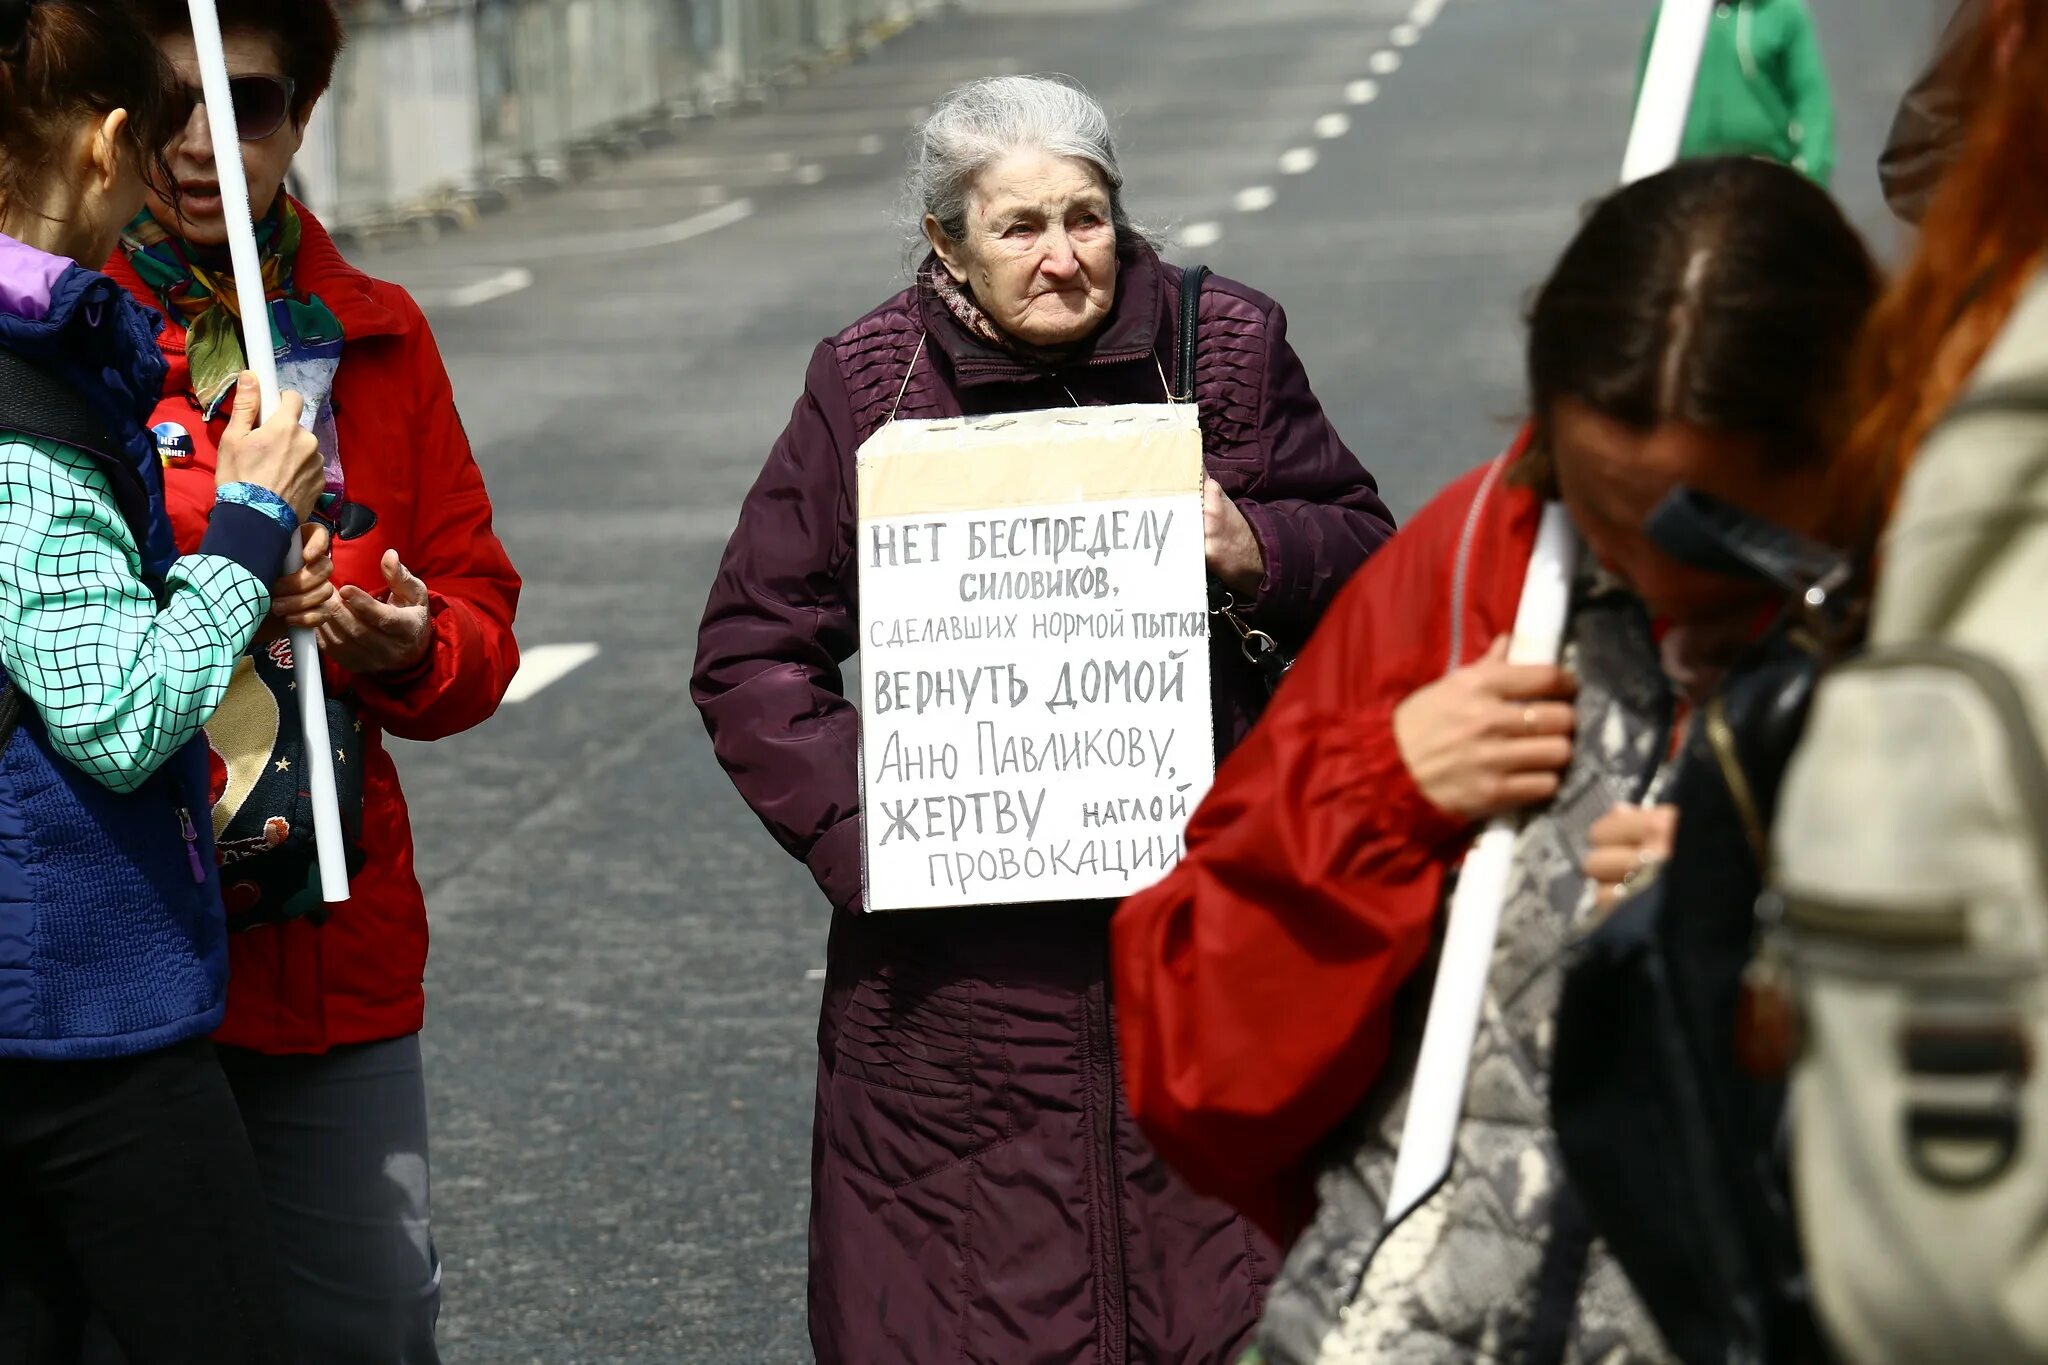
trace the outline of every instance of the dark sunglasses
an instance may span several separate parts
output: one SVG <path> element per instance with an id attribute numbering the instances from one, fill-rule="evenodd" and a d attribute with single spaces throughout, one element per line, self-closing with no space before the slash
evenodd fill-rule
<path id="1" fill-rule="evenodd" d="M 278 132 L 290 114 L 295 85 L 289 78 L 261 74 L 232 77 L 229 82 L 231 102 L 239 135 L 242 141 L 263 141 Z M 205 103 L 203 90 L 188 88 L 183 93 L 185 102 L 180 126 L 189 121 L 192 111 Z"/>

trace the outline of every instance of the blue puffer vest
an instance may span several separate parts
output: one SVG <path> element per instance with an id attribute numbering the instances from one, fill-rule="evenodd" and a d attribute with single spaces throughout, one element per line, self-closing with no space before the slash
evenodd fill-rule
<path id="1" fill-rule="evenodd" d="M 0 1058 L 101 1059 L 151 1051 L 214 1030 L 223 1014 L 227 971 L 226 932 L 213 856 L 207 740 L 197 736 L 134 793 L 116 794 L 61 758 L 31 708 L 0 756 Z M 52 259 L 0 236 L 0 346 L 76 389 L 108 432 L 107 449 L 83 447 L 107 469 L 141 553 L 143 576 L 159 589 L 174 553 L 154 438 L 144 425 L 160 391 L 165 366 L 156 346 L 157 319 L 104 275 Z M 22 431 L 21 414 L 0 411 L 0 432 Z"/>

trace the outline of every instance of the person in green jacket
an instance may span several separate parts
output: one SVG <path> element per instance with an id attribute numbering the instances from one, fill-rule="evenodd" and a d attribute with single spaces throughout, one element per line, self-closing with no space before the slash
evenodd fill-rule
<path id="1" fill-rule="evenodd" d="M 1681 148 L 1680 156 L 1755 155 L 1790 165 L 1826 187 L 1835 165 L 1834 110 L 1814 21 L 1805 0 L 1725 0 L 1714 7 Z M 1660 2 L 1645 37 L 1637 75 L 1637 98 L 1662 7 Z"/>

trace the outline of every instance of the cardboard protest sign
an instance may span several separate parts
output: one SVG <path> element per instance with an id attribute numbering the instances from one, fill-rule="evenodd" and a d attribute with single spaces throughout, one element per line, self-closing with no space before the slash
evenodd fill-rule
<path id="1" fill-rule="evenodd" d="M 1214 778 L 1200 433 L 1192 405 L 1137 405 L 889 424 L 858 452 L 864 841 L 868 910 L 1115 898 L 1152 883 L 1179 858 L 1184 824 Z"/>

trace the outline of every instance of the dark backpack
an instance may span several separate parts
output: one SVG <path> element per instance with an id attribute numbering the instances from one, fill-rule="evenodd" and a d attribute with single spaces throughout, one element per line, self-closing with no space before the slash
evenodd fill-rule
<path id="1" fill-rule="evenodd" d="M 1807 1298 L 1789 1187 L 1784 1130 L 1786 1091 L 1782 1080 L 1758 1078 L 1744 1062 L 1745 978 L 1757 946 L 1755 907 L 1765 883 L 1766 834 L 1824 657 L 1839 627 L 1829 608 L 1848 575 L 1839 557 L 1683 489 L 1652 518 L 1652 537 L 1681 561 L 1779 585 L 1796 604 L 1729 674 L 1689 727 L 1669 800 L 1681 810 L 1672 854 L 1653 880 L 1627 898 L 1575 948 L 1559 1008 L 1551 1096 L 1553 1122 L 1574 1191 L 1676 1354 L 1690 1365 L 1825 1360 Z"/>

